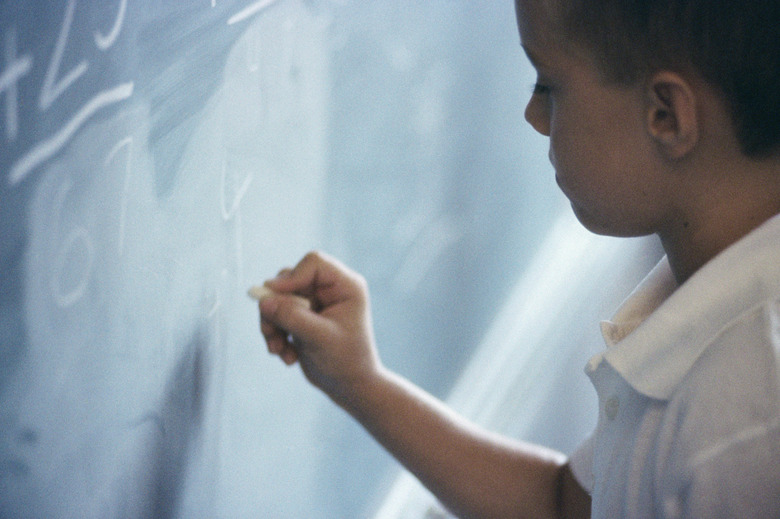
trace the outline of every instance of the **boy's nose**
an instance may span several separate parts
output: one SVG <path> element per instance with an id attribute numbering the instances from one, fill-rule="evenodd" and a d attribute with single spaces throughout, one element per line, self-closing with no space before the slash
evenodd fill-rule
<path id="1" fill-rule="evenodd" d="M 538 133 L 549 137 L 550 130 L 549 125 L 549 115 L 546 105 L 542 99 L 536 95 L 532 95 L 526 107 L 524 114 L 526 120 Z"/>

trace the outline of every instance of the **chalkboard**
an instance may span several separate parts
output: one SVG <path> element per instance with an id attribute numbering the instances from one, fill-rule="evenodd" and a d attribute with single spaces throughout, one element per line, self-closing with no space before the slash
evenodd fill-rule
<path id="1" fill-rule="evenodd" d="M 245 295 L 246 289 L 315 248 L 325 248 L 365 274 L 372 286 L 378 339 L 387 364 L 443 397 L 491 321 L 492 315 L 562 207 L 546 157 L 546 143 L 523 122 L 524 90 L 534 79 L 518 47 L 512 2 L 295 0 L 213 0 L 3 1 L 0 11 L 0 517 L 366 517 L 381 501 L 398 468 L 359 428 L 304 382 L 302 375 L 267 357 L 257 329 L 257 308 Z"/>
<path id="2" fill-rule="evenodd" d="M 243 236 L 250 231 L 241 208 L 248 201 L 263 209 L 264 221 L 273 220 L 274 196 L 292 206 L 313 207 L 322 173 L 323 91 L 322 24 L 312 9 L 299 2 L 151 1 L 67 2 L 6 2 L 0 3 L 2 131 L 0 206 L 1 323 L 0 516 L 79 517 L 161 517 L 175 515 L 213 517 L 222 424 L 222 405 L 233 312 L 251 306 L 243 294 L 247 284 Z M 297 241 L 316 243 L 315 222 L 303 212 L 280 210 L 276 224 L 295 231 L 273 235 L 275 249 L 288 252 Z"/>

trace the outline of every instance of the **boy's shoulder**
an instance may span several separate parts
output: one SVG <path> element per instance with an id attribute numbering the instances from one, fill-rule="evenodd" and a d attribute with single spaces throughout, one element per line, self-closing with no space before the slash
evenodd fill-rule
<path id="1" fill-rule="evenodd" d="M 738 511 L 746 517 L 777 517 L 780 512 L 780 470 L 780 386 L 780 337 L 776 332 L 780 317 L 780 295 L 755 305 L 721 328 L 709 343 L 678 386 L 666 406 L 659 429 L 662 433 L 657 440 L 661 456 L 658 474 L 663 474 L 661 485 L 666 486 L 665 496 L 690 496 L 693 500 L 684 504 L 688 512 L 697 517 L 721 517 L 725 510 Z"/>
<path id="2" fill-rule="evenodd" d="M 760 302 L 727 323 L 713 336 L 671 396 L 667 410 L 670 427 L 675 430 L 682 449 L 691 448 L 701 453 L 744 436 L 745 432 L 769 427 L 780 420 L 780 336 L 775 332 L 780 319 L 780 294 L 773 299 Z M 692 452 L 681 453 L 687 460 L 696 457 Z"/>
<path id="3" fill-rule="evenodd" d="M 656 439 L 659 484 L 667 489 L 663 494 L 684 500 L 678 503 L 694 516 L 719 517 L 727 510 L 756 511 L 755 517 L 776 517 L 780 510 L 780 500 L 776 491 L 780 484 L 780 394 L 780 336 L 777 332 L 780 321 L 780 217 L 776 217 L 729 249 L 689 280 L 692 287 L 681 286 L 680 290 L 695 290 L 688 302 L 694 303 L 699 298 L 700 308 L 692 307 L 687 317 L 690 325 L 689 344 L 678 344 L 677 348 L 692 348 L 696 357 L 669 395 L 658 430 L 660 434 Z"/>

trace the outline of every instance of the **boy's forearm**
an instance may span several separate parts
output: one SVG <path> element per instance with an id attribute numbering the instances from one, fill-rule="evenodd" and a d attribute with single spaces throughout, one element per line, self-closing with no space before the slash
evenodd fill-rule
<path id="1" fill-rule="evenodd" d="M 269 290 L 259 292 L 262 331 L 270 350 L 288 363 L 299 361 L 307 378 L 353 416 L 391 453 L 426 485 L 448 508 L 462 517 L 555 517 L 568 497 L 563 458 L 560 454 L 538 447 L 511 442 L 486 433 L 461 419 L 439 401 L 382 366 L 374 346 L 366 283 L 361 277 L 322 253 L 309 253 L 293 268 L 264 284 Z"/>
<path id="2" fill-rule="evenodd" d="M 485 432 L 460 418 L 440 402 L 404 379 L 383 369 L 379 375 L 337 402 L 354 417 L 446 506 L 461 517 L 553 517 L 557 516 L 559 479 L 564 460 L 561 454 L 539 447 L 511 442 Z"/>

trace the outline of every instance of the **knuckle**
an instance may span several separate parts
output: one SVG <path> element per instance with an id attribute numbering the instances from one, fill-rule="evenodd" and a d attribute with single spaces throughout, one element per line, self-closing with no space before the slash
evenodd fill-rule
<path id="1" fill-rule="evenodd" d="M 324 256 L 322 252 L 318 250 L 312 250 L 307 253 L 304 257 L 302 262 L 311 263 L 317 263 L 322 262 Z"/>
<path id="2" fill-rule="evenodd" d="M 366 278 L 362 275 L 353 271 L 349 277 L 358 294 L 367 294 L 369 290 L 368 282 Z"/>
<path id="3" fill-rule="evenodd" d="M 367 290 L 368 288 L 368 283 L 366 279 L 363 275 L 356 273 L 354 275 L 354 279 L 355 283 L 359 288 L 363 290 Z"/>

